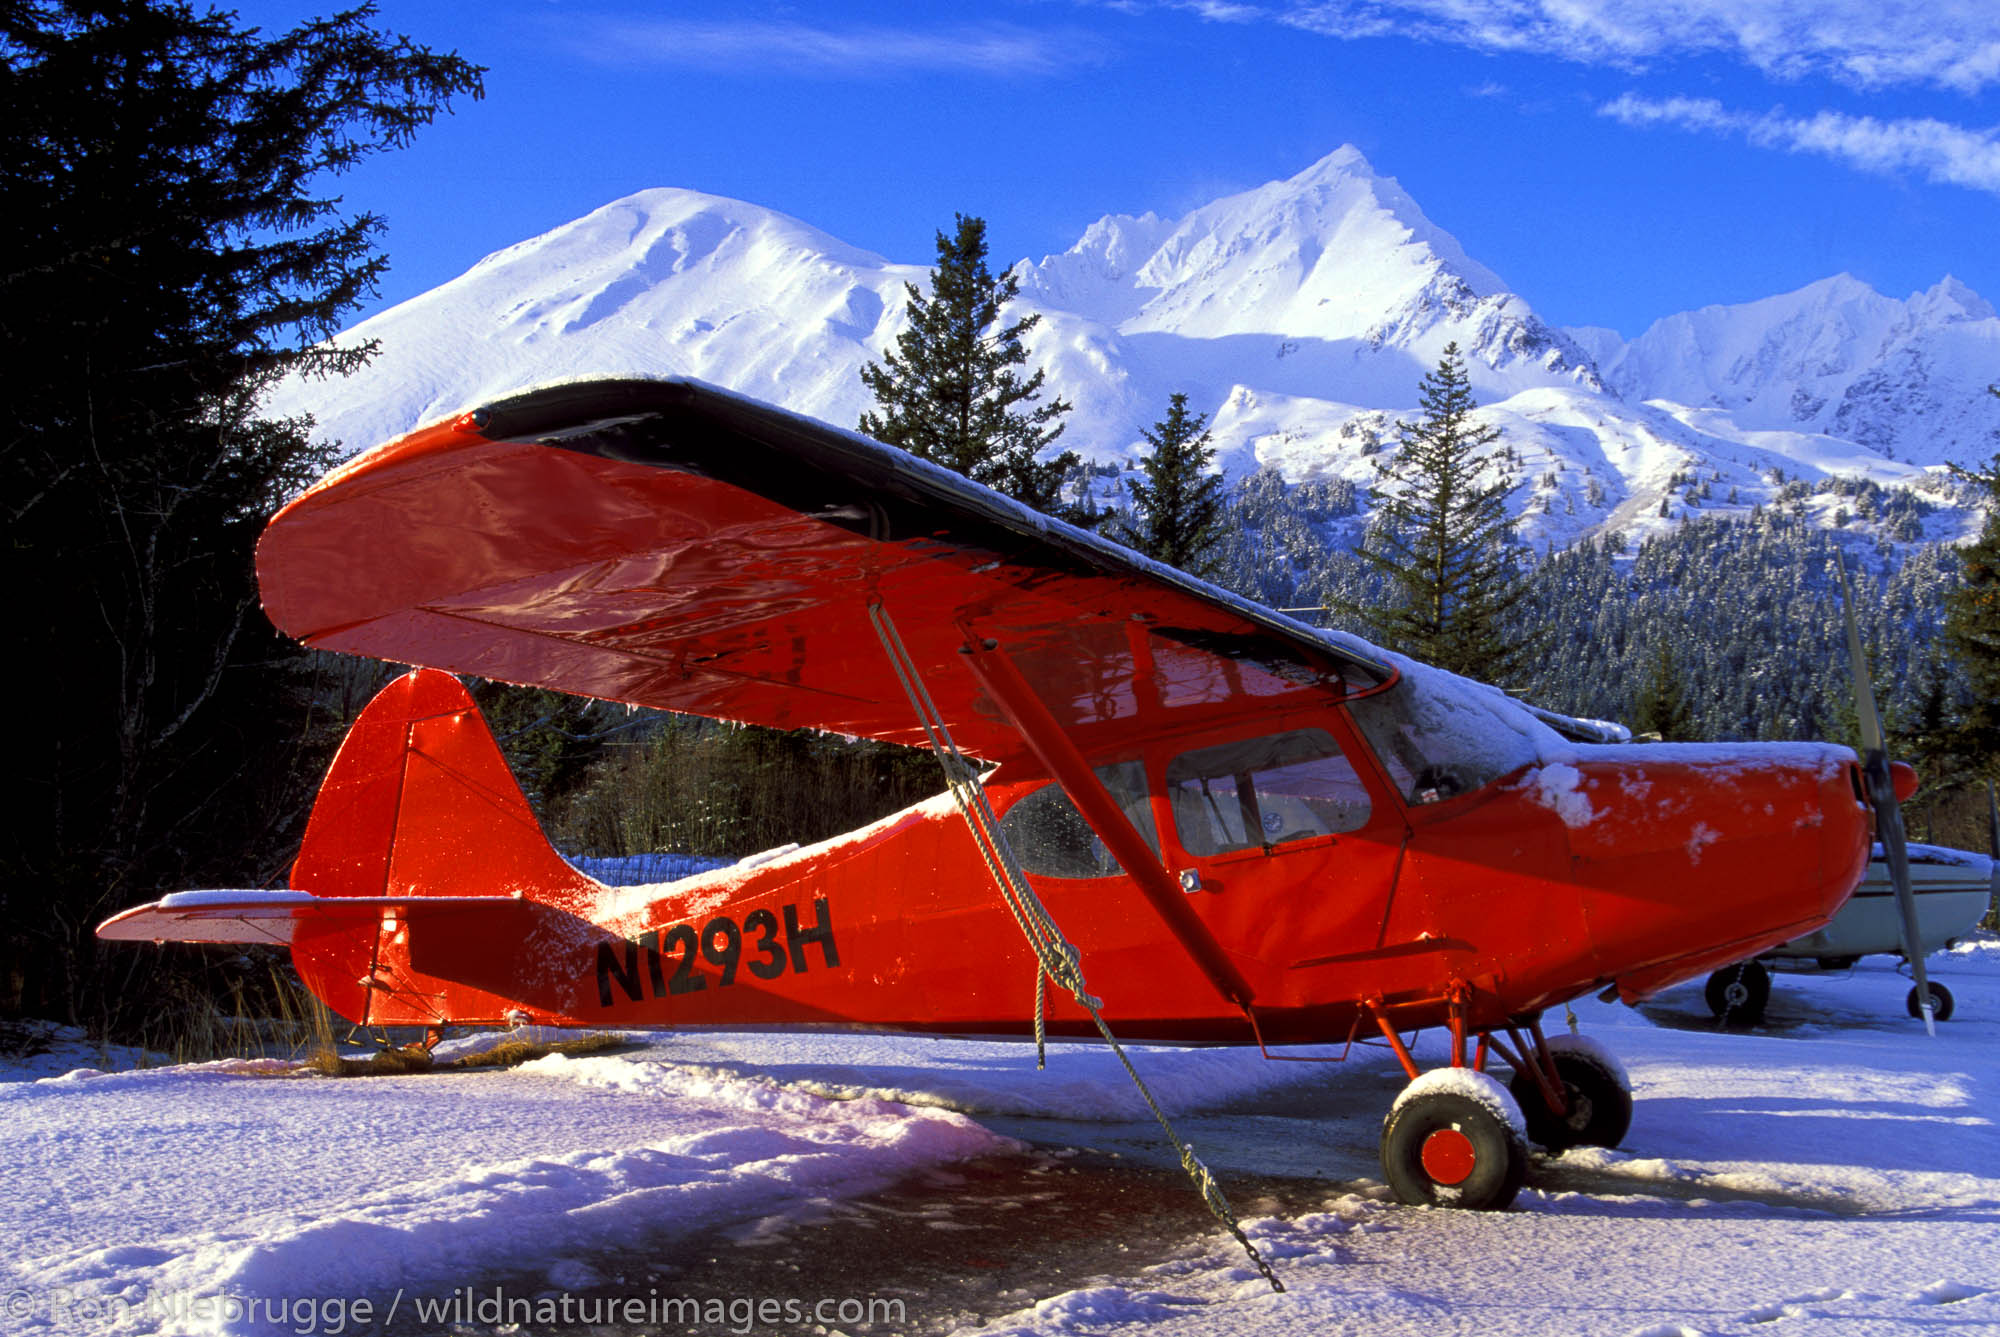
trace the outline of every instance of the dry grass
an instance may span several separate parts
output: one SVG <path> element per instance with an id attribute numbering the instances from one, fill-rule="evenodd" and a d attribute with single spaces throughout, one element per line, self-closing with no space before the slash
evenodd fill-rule
<path id="1" fill-rule="evenodd" d="M 401 1075 L 432 1071 L 437 1066 L 431 1056 L 419 1047 L 387 1048 L 367 1058 L 352 1058 L 343 1056 L 331 1048 L 320 1049 L 311 1054 L 302 1065 L 305 1070 L 322 1076 L 339 1077 Z"/>
<path id="2" fill-rule="evenodd" d="M 228 962 L 164 976 L 150 1016 L 144 1023 L 119 1034 L 116 1041 L 139 1048 L 146 1056 L 140 1065 L 161 1061 L 174 1064 L 301 1055 L 332 1047 L 334 1018 L 324 1005 L 307 991 L 284 961 L 262 951 L 245 970 L 238 964 L 247 952 Z"/>
<path id="3" fill-rule="evenodd" d="M 604 1052 L 630 1047 L 631 1042 L 615 1034 L 594 1033 L 563 1041 L 539 1044 L 522 1041 L 508 1041 L 488 1050 L 454 1059 L 446 1066 L 461 1070 L 483 1068 L 510 1068 L 553 1054 L 575 1055 Z"/>
<path id="4" fill-rule="evenodd" d="M 56 1028 L 53 1023 L 0 1020 L 0 1058 L 25 1059 L 48 1053 L 53 1044 Z"/>
<path id="5" fill-rule="evenodd" d="M 575 1055 L 601 1052 L 627 1047 L 630 1042 L 617 1035 L 594 1033 L 563 1041 L 543 1043 L 510 1040 L 483 1051 L 439 1063 L 418 1045 L 385 1049 L 367 1058 L 342 1057 L 329 1045 L 313 1053 L 303 1064 L 304 1070 L 323 1076 L 340 1077 L 408 1075 L 431 1072 L 458 1072 L 488 1068 L 510 1068 L 553 1054 Z"/>

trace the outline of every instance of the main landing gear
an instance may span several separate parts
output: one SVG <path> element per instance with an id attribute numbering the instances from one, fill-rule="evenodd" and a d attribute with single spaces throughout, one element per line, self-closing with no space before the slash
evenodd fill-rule
<path id="1" fill-rule="evenodd" d="M 1934 1020 L 1938 1022 L 1949 1020 L 1953 1014 L 1955 1005 L 1954 997 L 1945 986 L 1935 980 L 1927 981 Z M 1922 996 L 1918 988 L 1913 985 L 1906 998 L 1906 1009 L 1912 1018 L 1922 1017 Z"/>
<path id="2" fill-rule="evenodd" d="M 1747 1027 L 1756 1025 L 1762 1020 L 1771 990 L 1770 973 L 1759 961 L 1752 960 L 1726 966 L 1711 974 L 1705 985 L 1705 1000 L 1718 1021 L 1728 1027 Z"/>
<path id="3" fill-rule="evenodd" d="M 1480 1034 L 1468 1064 L 1464 1025 L 1454 1018 L 1453 1066 L 1421 1074 L 1385 1015 L 1377 1011 L 1376 1020 L 1412 1080 L 1394 1103 L 1381 1132 L 1381 1159 L 1387 1181 L 1401 1203 L 1499 1211 L 1511 1204 L 1523 1183 L 1530 1142 L 1556 1155 L 1575 1146 L 1616 1146 L 1628 1130 L 1633 1107 L 1629 1080 L 1617 1060 L 1595 1043 L 1580 1036 L 1543 1037 L 1538 1018 L 1506 1029 L 1507 1040 L 1497 1033 Z M 1497 1052 L 1514 1072 L 1507 1087 L 1484 1070 L 1490 1052 Z"/>
<path id="4" fill-rule="evenodd" d="M 1500 1210 L 1511 1204 L 1523 1182 L 1527 1162 L 1526 1131 L 1521 1110 L 1506 1089 L 1490 1075 L 1461 1067 L 1427 1072 L 1411 1083 L 1396 1101 L 1383 1127 L 1380 1155 L 1387 1180 L 1399 1201 L 1414 1205 L 1452 1206 L 1476 1210 Z"/>
<path id="5" fill-rule="evenodd" d="M 1771 971 L 1762 962 L 1751 960 L 1723 967 L 1709 976 L 1704 990 L 1707 1003 L 1721 1025 L 1732 1028 L 1756 1026 L 1763 1019 L 1772 988 Z M 1954 1009 L 1954 999 L 1947 988 L 1935 981 L 1928 981 L 1933 1017 L 1940 1022 L 1949 1019 Z M 1858 957 L 1817 957 L 1815 964 L 1822 970 L 1843 970 L 1851 967 Z M 1913 986 L 1906 997 L 1906 1007 L 1911 1018 L 1922 1017 L 1919 991 Z"/>

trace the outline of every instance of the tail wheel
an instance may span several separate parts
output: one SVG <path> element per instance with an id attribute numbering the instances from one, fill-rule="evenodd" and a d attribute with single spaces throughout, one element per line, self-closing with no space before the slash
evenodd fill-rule
<path id="1" fill-rule="evenodd" d="M 1712 1012 L 1726 1026 L 1752 1026 L 1761 1021 L 1769 998 L 1771 983 L 1768 971 L 1757 961 L 1747 961 L 1722 968 L 1710 976 L 1705 987 L 1705 998 Z"/>
<path id="2" fill-rule="evenodd" d="M 1549 1041 L 1551 1055 L 1566 1098 L 1567 1114 L 1559 1116 L 1550 1110 L 1533 1072 L 1516 1072 L 1509 1088 L 1521 1107 L 1531 1141 L 1556 1154 L 1575 1146 L 1617 1147 L 1629 1130 L 1634 1103 L 1627 1079 L 1617 1066 L 1598 1054 L 1573 1043 L 1573 1037 L 1557 1036 Z"/>
<path id="3" fill-rule="evenodd" d="M 1927 981 L 1934 1021 L 1941 1022 L 1951 1019 L 1956 1001 L 1945 986 L 1935 981 Z M 1907 995 L 1906 1004 L 1910 1017 L 1922 1017 L 1919 989 L 1913 986 Z"/>
<path id="4" fill-rule="evenodd" d="M 1522 1184 L 1529 1154 L 1516 1122 L 1519 1107 L 1495 1079 L 1463 1069 L 1448 1069 L 1424 1075 L 1406 1090 L 1386 1119 L 1381 1140 L 1381 1159 L 1388 1182 L 1401 1203 L 1499 1211 L 1512 1203 Z"/>

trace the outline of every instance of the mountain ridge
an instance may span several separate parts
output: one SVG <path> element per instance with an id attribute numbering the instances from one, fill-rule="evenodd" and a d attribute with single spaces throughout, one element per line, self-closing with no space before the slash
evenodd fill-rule
<path id="1" fill-rule="evenodd" d="M 1364 490 L 1399 418 L 1414 418 L 1418 382 L 1451 342 L 1460 345 L 1483 414 L 1506 429 L 1507 457 L 1494 463 L 1531 545 L 1556 549 L 1610 528 L 1642 534 L 1687 516 L 1775 503 L 1784 480 L 1850 477 L 1928 489 L 1942 510 L 1923 538 L 1956 538 L 1971 522 L 1935 466 L 1982 461 L 2000 412 L 1986 407 L 1980 368 L 2000 368 L 2000 316 L 1954 278 L 1899 304 L 1846 275 L 1756 303 L 1671 315 L 1630 342 L 1607 330 L 1556 330 L 1348 146 L 1289 178 L 1212 201 L 1177 219 L 1112 214 L 1093 222 L 1068 251 L 1013 265 L 1021 296 L 1013 315 L 1041 314 L 1028 348 L 1050 391 L 1075 404 L 1062 443 L 1099 462 L 1131 461 L 1173 392 L 1210 417 L 1221 466 L 1233 476 L 1275 467 L 1291 481 L 1345 479 Z M 323 432 L 358 450 L 475 403 L 539 382 L 593 374 L 691 375 L 847 427 L 871 404 L 858 373 L 888 349 L 929 266 L 893 262 L 765 207 L 668 186 L 634 194 L 490 256 L 442 286 L 360 323 L 344 337 L 381 340 L 382 355 L 348 382 L 287 382 L 271 396 L 274 412 L 313 412 Z"/>

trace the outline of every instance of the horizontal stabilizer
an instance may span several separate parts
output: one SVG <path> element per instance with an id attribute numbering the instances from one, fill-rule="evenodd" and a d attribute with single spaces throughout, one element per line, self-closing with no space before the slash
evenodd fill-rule
<path id="1" fill-rule="evenodd" d="M 299 890 L 205 890 L 176 893 L 124 912 L 98 926 L 97 936 L 108 940 L 291 944 L 295 930 L 302 924 L 327 928 L 371 925 L 378 921 L 406 923 L 454 916 L 516 912 L 517 897 L 472 896 L 448 897 L 323 897 Z"/>

